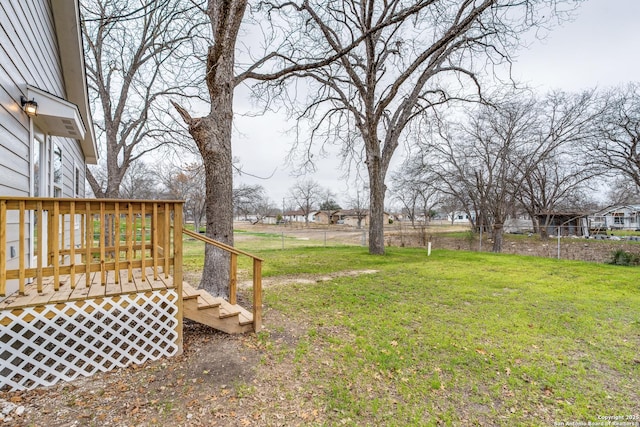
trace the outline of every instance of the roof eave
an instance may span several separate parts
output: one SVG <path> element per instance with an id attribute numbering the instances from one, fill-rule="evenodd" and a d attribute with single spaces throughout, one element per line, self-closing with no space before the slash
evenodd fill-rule
<path id="1" fill-rule="evenodd" d="M 77 105 L 81 117 L 84 123 L 86 130 L 84 138 L 79 139 L 87 163 L 96 164 L 99 157 L 89 102 L 80 20 L 79 4 L 77 0 L 55 0 L 51 5 L 54 19 L 67 100 Z"/>

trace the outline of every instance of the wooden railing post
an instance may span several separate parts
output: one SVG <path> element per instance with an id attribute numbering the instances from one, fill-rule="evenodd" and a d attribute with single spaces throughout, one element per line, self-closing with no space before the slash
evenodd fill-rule
<path id="1" fill-rule="evenodd" d="M 105 213 L 105 202 L 101 201 L 100 204 L 100 237 L 99 241 L 100 259 L 100 264 L 101 284 L 106 286 L 106 270 L 105 259 L 106 255 L 105 248 L 105 238 L 106 230 L 109 229 L 110 231 L 110 226 L 109 222 Z"/>
<path id="2" fill-rule="evenodd" d="M 253 320 L 254 332 L 259 332 L 262 327 L 262 297 L 261 264 L 261 260 L 254 258 L 253 261 Z"/>
<path id="3" fill-rule="evenodd" d="M 164 274 L 165 278 L 169 277 L 170 260 L 171 236 L 170 228 L 171 226 L 170 221 L 171 217 L 170 212 L 170 204 L 165 202 L 164 207 L 164 221 L 161 225 L 163 232 L 164 237 L 163 244 L 164 270 Z"/>
<path id="4" fill-rule="evenodd" d="M 51 227 L 49 230 L 49 235 L 52 247 L 52 261 L 54 272 L 53 280 L 54 280 L 53 286 L 55 291 L 58 291 L 60 286 L 59 275 L 59 271 L 60 257 L 59 250 L 61 242 L 59 241 L 60 237 L 60 214 L 59 201 L 54 201 L 53 213 L 49 212 L 51 219 Z"/>
<path id="5" fill-rule="evenodd" d="M 38 236 L 36 245 L 37 263 L 37 273 L 36 271 L 37 289 L 38 293 L 43 293 L 43 259 L 45 255 L 44 250 L 44 246 L 42 242 L 43 238 L 43 231 L 45 228 L 43 222 L 43 205 L 42 201 L 37 201 L 37 210 L 36 219 L 37 227 L 36 232 Z"/>
<path id="6" fill-rule="evenodd" d="M 114 260 L 115 264 L 114 265 L 115 270 L 114 275 L 115 283 L 119 285 L 120 279 L 120 225 L 120 203 L 116 202 L 114 205 L 114 228 L 115 228 L 113 240 L 115 253 Z"/>
<path id="7" fill-rule="evenodd" d="M 47 260 L 45 265 L 47 266 L 52 265 L 53 259 L 53 239 L 51 238 L 53 231 L 53 217 L 52 210 L 49 203 L 49 208 L 47 211 L 47 247 L 46 258 Z"/>
<path id="8" fill-rule="evenodd" d="M 237 254 L 231 252 L 230 257 L 230 271 L 229 294 L 229 303 L 233 305 L 237 304 L 237 268 L 238 262 L 237 258 L 238 258 Z"/>
<path id="9" fill-rule="evenodd" d="M 178 329 L 179 354 L 182 353 L 183 334 L 183 317 L 184 313 L 183 298 L 183 237 L 182 233 L 183 215 L 183 205 L 177 202 L 174 206 L 174 220 L 173 237 L 174 241 L 173 250 L 173 274 L 174 286 L 178 294 L 178 320 L 177 331 Z"/>
<path id="10" fill-rule="evenodd" d="M 134 243 L 136 233 L 135 232 L 135 217 L 133 209 L 133 205 L 130 201 L 128 204 L 126 227 L 127 251 L 128 275 L 128 281 L 129 283 L 133 282 Z"/>
<path id="11" fill-rule="evenodd" d="M 93 256 L 91 250 L 93 245 L 94 235 L 94 230 L 93 215 L 90 208 L 90 202 L 86 201 L 85 204 L 85 236 L 86 240 L 85 245 L 85 277 L 86 275 L 85 285 L 88 289 L 90 287 L 91 279 L 91 267 L 93 260 Z"/>
<path id="12" fill-rule="evenodd" d="M 144 282 L 146 279 L 146 248 L 145 244 L 146 236 L 146 204 L 142 202 L 141 209 L 141 243 L 140 241 L 141 247 L 141 264 L 142 266 L 141 277 Z"/>
<path id="13" fill-rule="evenodd" d="M 25 295 L 25 266 L 26 244 L 25 226 L 26 212 L 26 204 L 24 200 L 19 201 L 19 272 L 19 291 L 20 295 Z M 3 227 L 7 226 L 3 223 L 1 223 Z"/>
<path id="14" fill-rule="evenodd" d="M 69 238 L 70 248 L 70 253 L 69 257 L 70 265 L 70 285 L 73 290 L 76 286 L 75 275 L 75 242 L 76 238 L 75 233 L 75 203 L 73 200 L 70 204 L 70 234 Z"/>
<path id="15" fill-rule="evenodd" d="M 158 222 L 159 218 L 158 211 L 158 203 L 153 202 L 152 225 L 152 251 L 153 273 L 153 279 L 158 280 L 158 257 L 159 235 L 159 230 Z"/>

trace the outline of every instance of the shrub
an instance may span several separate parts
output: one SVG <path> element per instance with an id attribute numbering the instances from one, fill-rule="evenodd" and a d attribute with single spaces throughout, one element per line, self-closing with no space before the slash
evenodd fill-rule
<path id="1" fill-rule="evenodd" d="M 614 265 L 629 266 L 636 266 L 640 265 L 640 255 L 628 252 L 621 249 L 619 249 L 613 252 L 611 261 L 608 263 Z"/>

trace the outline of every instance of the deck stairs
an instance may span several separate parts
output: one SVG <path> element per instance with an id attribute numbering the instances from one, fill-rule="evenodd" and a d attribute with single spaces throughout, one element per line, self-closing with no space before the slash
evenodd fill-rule
<path id="1" fill-rule="evenodd" d="M 214 328 L 230 334 L 242 333 L 253 331 L 253 314 L 237 304 L 233 305 L 224 299 L 218 297 L 214 297 L 204 290 L 194 288 L 190 285 L 183 282 L 183 295 L 184 317 L 191 320 Z"/>

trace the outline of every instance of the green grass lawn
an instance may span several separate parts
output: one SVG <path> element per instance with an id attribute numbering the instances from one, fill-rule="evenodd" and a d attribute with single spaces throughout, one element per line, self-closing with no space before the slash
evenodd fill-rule
<path id="1" fill-rule="evenodd" d="M 482 253 L 435 251 L 430 258 L 420 249 L 388 249 L 386 256 L 369 256 L 364 248 L 338 247 L 264 251 L 256 253 L 265 259 L 264 270 L 265 277 L 304 274 L 323 274 L 349 270 L 372 269 L 378 272 L 310 284 L 273 286 L 264 290 L 267 329 L 270 309 L 286 314 L 293 322 L 306 325 L 303 337 L 290 346 L 274 341 L 266 349 L 275 355 L 293 353 L 295 375 L 303 380 L 296 393 L 314 392 L 314 405 L 325 412 L 330 425 L 530 425 L 598 421 L 598 416 L 626 416 L 640 413 L 640 269 L 588 263 Z M 266 331 L 261 338 L 267 340 L 278 331 Z"/>

